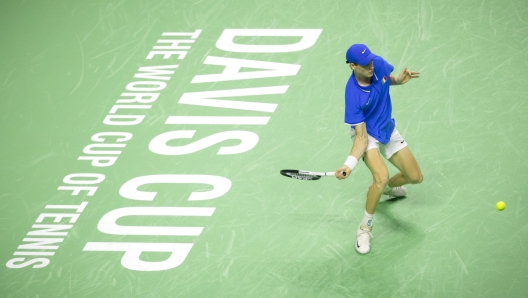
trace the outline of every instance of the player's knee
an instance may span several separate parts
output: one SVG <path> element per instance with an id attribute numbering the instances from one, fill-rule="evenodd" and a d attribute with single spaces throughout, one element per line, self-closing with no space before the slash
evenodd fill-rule
<path id="1" fill-rule="evenodd" d="M 389 179 L 388 175 L 386 176 L 378 176 L 374 178 L 374 182 L 373 183 L 380 189 L 384 189 L 385 187 L 388 183 Z"/>
<path id="2" fill-rule="evenodd" d="M 418 173 L 414 173 L 408 177 L 409 182 L 412 184 L 420 184 L 423 180 L 423 174 L 420 172 L 416 172 Z"/>

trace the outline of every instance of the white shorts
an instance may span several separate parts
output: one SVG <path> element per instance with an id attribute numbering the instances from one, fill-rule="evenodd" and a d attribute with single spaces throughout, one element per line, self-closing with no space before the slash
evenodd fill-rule
<path id="1" fill-rule="evenodd" d="M 379 141 L 370 135 L 368 135 L 368 143 L 366 151 L 370 150 L 375 148 L 379 150 L 382 155 L 387 159 L 391 158 L 394 154 L 407 146 L 407 144 L 396 128 L 392 132 L 389 142 L 385 144 L 380 143 Z M 351 128 L 350 134 L 353 142 L 355 141 L 356 133 L 355 128 Z"/>

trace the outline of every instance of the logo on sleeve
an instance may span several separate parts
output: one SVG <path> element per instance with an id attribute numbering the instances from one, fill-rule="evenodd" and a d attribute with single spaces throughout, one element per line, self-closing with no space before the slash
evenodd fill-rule
<path id="1" fill-rule="evenodd" d="M 382 80 L 382 84 L 384 84 L 387 80 L 386 76 L 383 76 Z"/>

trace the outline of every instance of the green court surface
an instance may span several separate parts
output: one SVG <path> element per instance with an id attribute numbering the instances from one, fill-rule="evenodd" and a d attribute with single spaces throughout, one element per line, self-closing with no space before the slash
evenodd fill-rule
<path id="1" fill-rule="evenodd" d="M 0 217 L 1 244 L 0 297 L 528 297 L 528 205 L 525 192 L 528 179 L 528 76 L 528 1 L 410 1 L 139 1 L 7 1 L 0 3 L 0 122 L 1 126 Z M 348 127 L 343 123 L 344 89 L 351 72 L 345 62 L 345 52 L 352 43 L 364 43 L 394 66 L 396 76 L 406 67 L 421 72 L 420 78 L 391 88 L 394 119 L 422 168 L 424 183 L 409 186 L 407 198 L 381 202 L 375 215 L 371 253 L 362 256 L 355 251 L 355 232 L 364 212 L 367 189 L 372 178 L 362 161 L 344 182 L 330 177 L 315 181 L 299 181 L 279 176 L 279 170 L 287 168 L 334 172 L 346 158 L 352 145 Z M 494 208 L 497 201 L 507 202 L 502 213 Z M 398 171 L 389 165 L 391 176 Z"/>

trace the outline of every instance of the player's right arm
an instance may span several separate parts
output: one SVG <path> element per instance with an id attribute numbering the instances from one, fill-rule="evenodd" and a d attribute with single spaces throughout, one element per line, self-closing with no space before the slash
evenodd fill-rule
<path id="1" fill-rule="evenodd" d="M 356 137 L 354 142 L 348 159 L 359 161 L 365 152 L 367 148 L 368 142 L 368 136 L 365 123 L 362 123 L 355 126 Z M 336 178 L 340 180 L 345 179 L 349 176 L 352 170 L 348 165 L 344 165 L 336 170 Z M 342 174 L 345 172 L 346 176 Z"/>

